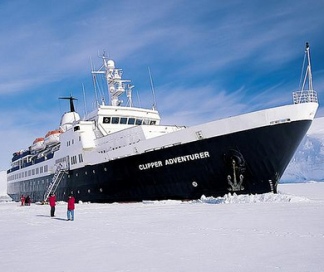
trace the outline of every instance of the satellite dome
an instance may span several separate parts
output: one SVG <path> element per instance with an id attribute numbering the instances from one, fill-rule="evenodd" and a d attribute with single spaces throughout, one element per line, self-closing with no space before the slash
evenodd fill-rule
<path id="1" fill-rule="evenodd" d="M 114 69 L 115 68 L 115 64 L 113 60 L 108 60 L 107 63 L 107 68 L 110 69 Z"/>

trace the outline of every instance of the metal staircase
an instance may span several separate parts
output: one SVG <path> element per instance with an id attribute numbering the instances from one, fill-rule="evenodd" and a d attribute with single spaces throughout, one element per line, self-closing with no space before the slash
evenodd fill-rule
<path id="1" fill-rule="evenodd" d="M 58 164 L 51 182 L 48 187 L 44 195 L 44 200 L 42 201 L 46 202 L 47 199 L 51 193 L 55 193 L 58 186 L 64 175 L 67 171 L 67 168 L 63 166 L 63 164 L 59 163 L 61 164 Z"/>

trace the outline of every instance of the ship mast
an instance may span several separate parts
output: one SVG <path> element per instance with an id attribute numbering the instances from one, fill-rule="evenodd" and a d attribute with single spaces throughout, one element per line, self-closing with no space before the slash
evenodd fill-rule
<path id="1" fill-rule="evenodd" d="M 103 61 L 102 67 L 98 70 L 93 70 L 91 74 L 104 74 L 107 82 L 110 104 L 113 106 L 119 106 L 124 102 L 118 98 L 122 95 L 125 91 L 128 99 L 127 104 L 130 107 L 132 107 L 132 89 L 134 86 L 130 84 L 124 84 L 132 81 L 122 79 L 122 69 L 115 68 L 115 64 L 114 61 L 109 59 L 103 54 L 101 57 Z"/>
<path id="2" fill-rule="evenodd" d="M 308 41 L 306 44 L 304 59 L 301 77 L 300 83 L 301 83 L 304 70 L 304 65 L 307 59 L 307 66 L 303 81 L 303 83 L 299 91 L 293 92 L 293 100 L 294 104 L 305 103 L 313 102 L 318 103 L 318 99 L 316 91 L 313 88 L 312 75 L 311 68 L 310 49 Z M 308 85 L 306 88 L 307 79 L 308 81 Z"/>
<path id="3" fill-rule="evenodd" d="M 305 87 L 307 80 L 308 77 L 308 90 L 313 90 L 312 75 L 311 68 L 310 51 L 309 43 L 307 41 L 305 51 L 305 56 L 307 59 L 307 66 L 305 75 L 303 83 L 301 90 L 303 91 Z"/>

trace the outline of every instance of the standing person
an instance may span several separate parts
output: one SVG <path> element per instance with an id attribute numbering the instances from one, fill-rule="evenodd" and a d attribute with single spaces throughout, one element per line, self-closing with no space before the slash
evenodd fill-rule
<path id="1" fill-rule="evenodd" d="M 26 206 L 30 206 L 30 204 L 31 200 L 29 195 L 28 194 L 25 200 L 25 204 Z"/>
<path id="2" fill-rule="evenodd" d="M 53 193 L 51 193 L 48 199 L 50 206 L 51 210 L 50 208 L 50 216 L 53 217 L 54 217 L 55 212 L 56 198 L 55 194 Z"/>
<path id="3" fill-rule="evenodd" d="M 67 218 L 68 222 L 69 220 L 74 221 L 74 215 L 75 203 L 75 199 L 71 193 L 68 197 L 67 210 Z"/>
<path id="4" fill-rule="evenodd" d="M 21 200 L 20 198 L 21 202 L 21 206 L 24 206 L 25 204 L 25 199 L 24 195 L 21 195 Z"/>

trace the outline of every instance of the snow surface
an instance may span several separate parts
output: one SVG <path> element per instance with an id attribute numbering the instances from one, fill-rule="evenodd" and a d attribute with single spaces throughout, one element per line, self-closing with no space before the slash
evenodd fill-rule
<path id="1" fill-rule="evenodd" d="M 233 196 L 227 195 L 221 198 L 205 198 L 192 202 L 168 201 L 115 204 L 98 204 L 80 203 L 76 205 L 75 221 L 66 221 L 66 203 L 60 201 L 56 208 L 56 218 L 49 217 L 50 209 L 48 205 L 21 206 L 17 203 L 0 202 L 0 242 L 0 271 L 155 271 L 295 271 L 324 271 L 324 183 L 279 184 L 279 194 L 267 194 L 251 196 Z"/>

